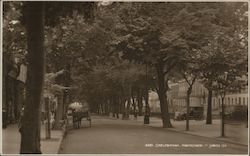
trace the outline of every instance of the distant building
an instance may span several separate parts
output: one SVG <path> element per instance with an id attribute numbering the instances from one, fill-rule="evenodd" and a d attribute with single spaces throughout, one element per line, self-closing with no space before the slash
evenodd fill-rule
<path id="1" fill-rule="evenodd" d="M 188 86 L 188 84 L 183 80 L 176 83 L 171 83 L 169 84 L 170 90 L 168 93 L 169 107 L 172 107 L 174 111 L 186 111 L 186 94 Z M 191 96 L 190 97 L 190 107 L 203 107 L 204 112 L 204 116 L 206 116 L 207 108 L 207 100 L 208 92 L 206 88 L 203 85 L 200 80 L 199 80 L 194 83 Z M 240 105 L 244 105 L 248 106 L 248 98 L 247 89 L 245 89 L 240 92 L 230 93 L 227 94 L 224 100 L 225 105 L 226 109 L 226 113 L 232 111 L 233 107 L 233 106 Z M 221 102 L 221 97 L 214 94 L 213 93 L 212 100 L 212 108 L 213 114 L 217 114 L 217 116 L 220 112 Z"/>
<path id="2" fill-rule="evenodd" d="M 177 111 L 184 112 L 186 111 L 186 94 L 188 86 L 186 82 L 183 80 L 176 83 L 169 83 L 169 87 L 170 89 L 167 93 L 167 98 L 169 106 L 169 113 L 173 113 Z M 203 85 L 200 80 L 197 80 L 194 84 L 193 86 L 192 93 L 190 97 L 190 107 L 203 107 L 204 112 L 204 116 L 206 116 L 207 108 L 207 101 L 208 91 Z M 239 92 L 235 93 L 228 93 L 225 98 L 224 102 L 225 104 L 225 108 L 226 112 L 228 112 L 232 111 L 233 107 L 237 105 L 243 105 L 248 106 L 248 94 L 247 89 L 244 89 Z M 149 104 L 151 111 L 157 113 L 157 112 L 161 112 L 160 108 L 160 104 L 157 92 L 153 91 L 149 91 Z M 219 115 L 221 106 L 221 97 L 214 94 L 213 93 L 212 100 L 212 107 L 213 115 Z"/>
<path id="3" fill-rule="evenodd" d="M 185 109 L 186 109 L 186 100 L 188 85 L 184 80 L 180 81 L 178 82 L 180 83 L 171 83 L 169 84 L 170 90 L 168 93 L 168 97 L 170 102 L 170 106 L 175 108 L 173 109 L 181 111 Z M 198 81 L 196 81 L 193 86 L 192 93 L 190 97 L 190 107 L 203 107 L 205 104 L 206 106 L 206 101 L 207 89 Z"/>

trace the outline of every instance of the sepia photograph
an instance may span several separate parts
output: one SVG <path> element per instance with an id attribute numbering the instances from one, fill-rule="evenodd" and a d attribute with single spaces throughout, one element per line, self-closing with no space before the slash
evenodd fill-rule
<path id="1" fill-rule="evenodd" d="M 190 154 L 203 155 L 207 154 L 220 155 L 249 155 L 248 102 L 248 55 L 249 1 L 121 1 L 9 1 L 1 0 L 1 6 L 1 78 L 1 135 L 1 155 L 38 154 L 57 155 L 80 154 L 116 154 L 183 155 Z"/>

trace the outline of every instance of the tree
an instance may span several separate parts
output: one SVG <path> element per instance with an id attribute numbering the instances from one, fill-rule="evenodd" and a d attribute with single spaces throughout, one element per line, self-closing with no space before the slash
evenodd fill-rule
<path id="1" fill-rule="evenodd" d="M 24 99 L 23 93 L 24 93 L 25 84 L 16 80 L 15 77 L 19 73 L 20 65 L 26 63 L 26 59 L 25 56 L 27 52 L 27 48 L 25 34 L 25 30 L 23 26 L 20 22 L 19 17 L 21 16 L 20 9 L 20 4 L 15 2 L 8 3 L 3 3 L 3 41 L 3 103 L 3 109 L 7 112 L 11 109 L 7 104 L 11 101 L 12 105 L 14 105 L 14 115 L 15 119 L 20 119 L 20 112 Z M 3 114 L 4 127 L 9 120 L 8 115 Z M 11 79 L 8 74 L 12 71 L 14 74 Z M 11 92 L 12 89 L 15 92 Z"/>
<path id="2" fill-rule="evenodd" d="M 170 118 L 168 111 L 168 107 L 166 101 L 166 93 L 165 76 L 173 67 L 175 63 L 176 57 L 179 53 L 171 53 L 167 59 L 166 55 L 168 55 L 168 53 L 161 42 L 160 38 L 162 34 L 159 27 L 163 25 L 163 24 L 156 20 L 160 18 L 155 18 L 160 14 L 154 15 L 156 14 L 145 14 L 144 9 L 152 11 L 154 9 L 149 7 L 151 6 L 146 4 L 131 3 L 133 4 L 126 4 L 121 7 L 121 20 L 122 22 L 119 28 L 120 29 L 120 33 L 116 43 L 115 44 L 118 52 L 122 52 L 124 58 L 137 61 L 152 66 L 156 69 L 158 76 L 158 84 L 159 88 L 157 89 L 160 100 L 161 110 L 162 113 L 163 127 L 171 127 Z M 159 7 L 161 5 L 157 4 L 155 6 Z M 169 66 L 166 68 L 164 67 Z"/>
<path id="3" fill-rule="evenodd" d="M 137 81 L 143 77 L 141 71 L 141 65 L 135 62 L 120 59 L 121 55 L 117 53 L 114 53 L 114 49 L 110 46 L 114 37 L 114 33 L 113 28 L 117 25 L 113 25 L 118 18 L 110 15 L 113 13 L 101 7 L 99 7 L 96 13 L 96 17 L 93 25 L 89 29 L 84 38 L 85 43 L 83 51 L 81 50 L 83 56 L 81 57 L 82 62 L 77 65 L 82 64 L 82 66 L 86 66 L 86 63 L 89 68 L 88 75 L 81 68 L 77 67 L 75 69 L 73 74 L 72 72 L 73 82 L 75 85 L 82 86 L 83 89 L 79 89 L 78 93 L 85 96 L 88 100 L 91 105 L 91 110 L 100 112 L 98 108 L 102 108 L 106 105 L 110 106 L 116 112 L 118 111 L 118 107 L 124 111 L 125 109 L 125 101 L 130 102 L 132 91 L 132 87 L 134 92 L 134 89 Z M 72 30 L 78 31 L 77 27 Z M 95 97 L 99 96 L 98 101 Z M 94 41 L 95 45 L 92 44 Z"/>
<path id="4" fill-rule="evenodd" d="M 46 38 L 45 42 L 46 50 L 46 70 L 49 72 L 54 72 L 62 69 L 66 70 L 64 74 L 56 79 L 57 83 L 68 87 L 74 85 L 72 82 L 72 78 L 75 74 L 75 69 L 76 71 L 83 70 L 86 74 L 89 69 L 89 65 L 86 59 L 91 59 L 92 55 L 86 52 L 86 44 L 88 37 L 90 33 L 88 32 L 92 26 L 86 22 L 84 16 L 77 13 L 73 13 L 75 14 L 71 17 L 69 16 L 65 17 L 61 17 L 57 20 L 61 21 L 54 27 L 46 27 L 46 32 L 45 34 Z M 70 90 L 72 89 L 64 90 L 60 96 L 62 95 L 62 111 L 63 113 L 59 120 L 64 120 L 65 116 L 68 105 L 74 97 L 74 93 L 76 89 Z M 59 128 L 59 124 L 57 127 Z"/>
<path id="5" fill-rule="evenodd" d="M 63 94 L 65 90 L 70 90 L 75 88 L 71 87 L 67 87 L 60 85 L 56 83 L 56 78 L 64 74 L 65 72 L 65 70 L 61 70 L 55 73 L 46 73 L 45 76 L 45 82 L 44 89 L 43 98 L 45 98 L 44 104 L 47 109 L 45 110 L 47 113 L 50 111 L 49 106 L 49 99 L 54 98 L 56 95 L 60 100 L 60 95 L 62 95 Z M 57 110 L 56 110 L 55 127 L 53 127 L 57 129 L 61 128 L 61 124 L 60 121 L 61 121 L 64 114 L 63 109 L 60 108 L 63 108 L 62 102 L 61 104 L 59 99 L 58 101 Z M 48 120 L 48 124 L 49 125 L 50 125 L 49 122 L 51 120 Z M 49 114 L 47 118 L 47 120 L 49 116 Z M 49 127 L 48 130 L 50 130 Z"/>
<path id="6" fill-rule="evenodd" d="M 206 124 L 212 124 L 212 102 L 213 84 L 215 80 L 218 76 L 217 68 L 218 68 L 217 64 L 218 60 L 215 58 L 219 57 L 217 51 L 222 49 L 224 46 L 233 51 L 237 52 L 238 58 L 235 58 L 235 56 L 224 55 L 224 57 L 231 57 L 230 59 L 234 60 L 238 63 L 237 59 L 243 60 L 241 58 L 247 58 L 245 51 L 247 51 L 246 41 L 247 35 L 246 36 L 247 28 L 246 3 L 225 3 L 222 5 L 220 5 L 221 14 L 219 14 L 219 19 L 220 21 L 217 28 L 216 28 L 213 36 L 215 40 L 211 40 L 208 45 L 203 47 L 204 54 L 202 56 L 201 66 L 202 68 L 202 77 L 203 83 L 208 90 L 208 104 Z M 229 42 L 219 47 L 220 42 L 218 42 L 218 36 Z M 239 69 L 246 71 L 246 62 L 243 63 Z M 230 45 L 230 47 L 227 46 Z"/>
<path id="7" fill-rule="evenodd" d="M 166 96 L 167 87 L 166 83 L 169 78 L 171 72 L 176 65 L 182 60 L 181 56 L 190 51 L 201 49 L 202 46 L 206 45 L 208 40 L 211 38 L 212 28 L 216 27 L 216 18 L 219 13 L 218 8 L 215 3 L 147 3 L 134 3 L 132 4 L 128 4 L 121 7 L 121 20 L 120 33 L 117 33 L 119 37 L 116 43 L 119 52 L 122 52 L 124 58 L 136 60 L 145 63 L 147 63 L 154 67 L 157 72 L 158 84 L 158 93 L 160 100 L 163 123 L 163 127 L 171 127 L 170 118 L 168 111 Z"/>
<path id="8" fill-rule="evenodd" d="M 212 92 L 211 85 L 213 80 L 211 79 L 218 76 L 212 71 L 219 67 L 215 67 L 210 68 L 213 61 L 212 58 L 207 57 L 211 52 L 204 51 L 204 47 L 208 48 L 208 45 L 214 45 L 210 42 L 215 42 L 217 34 L 224 34 L 227 39 L 231 40 L 228 35 L 228 39 L 225 34 L 229 34 L 230 30 L 232 33 L 232 26 L 228 19 L 229 12 L 226 13 L 222 10 L 227 10 L 234 4 L 223 3 L 216 6 L 215 3 L 211 3 L 206 6 L 200 3 L 197 3 L 193 6 L 188 5 L 181 11 L 180 11 L 175 20 L 183 24 L 181 25 L 187 25 L 186 30 L 187 33 L 183 32 L 183 38 L 186 42 L 187 48 L 186 52 L 190 54 L 194 58 L 190 57 L 185 58 L 188 55 L 184 55 L 184 59 L 184 60 L 189 62 L 188 64 L 184 65 L 179 64 L 183 67 L 184 71 L 188 73 L 189 77 L 193 77 L 190 82 L 187 80 L 187 76 L 184 75 L 184 78 L 187 82 L 189 86 L 187 94 L 187 99 L 188 99 L 191 94 L 192 89 L 192 85 L 196 79 L 200 77 L 198 73 L 202 71 L 203 74 L 208 80 L 205 86 L 209 89 L 209 97 L 208 99 L 210 103 L 208 105 L 208 117 L 211 121 L 211 102 Z M 188 120 L 189 110 L 189 100 L 187 100 L 187 131 L 189 128 Z M 194 21 L 193 24 L 188 25 L 189 21 Z M 198 6 L 199 10 L 195 11 L 192 9 L 197 8 Z M 190 67 L 190 63 L 197 64 Z M 178 21 L 185 18 L 190 20 L 186 20 Z M 215 60 L 218 56 L 213 57 Z M 221 10 L 223 14 L 220 14 Z M 218 49 L 212 49 L 216 51 Z M 199 67 L 197 66 L 202 65 Z"/>
<path id="9" fill-rule="evenodd" d="M 105 105 L 108 105 L 112 110 L 114 114 L 116 114 L 121 111 L 125 115 L 124 113 L 128 113 L 130 107 L 125 108 L 125 104 L 126 100 L 129 104 L 132 94 L 133 89 L 136 81 L 144 74 L 141 69 L 142 68 L 140 65 L 136 65 L 128 61 L 112 56 L 107 60 L 101 64 L 99 63 L 92 67 L 92 71 L 87 74 L 89 75 L 84 75 L 80 77 L 82 83 L 81 84 L 82 87 L 80 87 L 82 91 L 78 92 L 82 95 L 85 95 L 85 97 L 89 103 L 92 111 L 96 112 L 103 112 L 101 111 L 97 111 Z M 119 107 L 121 109 L 119 112 Z"/>
<path id="10" fill-rule="evenodd" d="M 194 52 L 190 52 L 183 58 L 181 63 L 180 64 L 179 70 L 183 78 L 187 84 L 186 101 L 186 105 L 187 109 L 186 114 L 186 131 L 189 131 L 189 125 L 190 107 L 190 97 L 192 93 L 193 86 L 196 80 L 199 78 L 200 74 L 200 69 L 199 64 L 200 66 L 199 57 L 199 53 L 196 51 L 192 51 Z"/>
<path id="11" fill-rule="evenodd" d="M 71 14 L 67 11 L 73 11 L 70 9 L 77 10 L 77 9 L 87 11 L 86 17 L 90 17 L 92 15 L 90 10 L 92 10 L 94 6 L 93 3 L 80 3 L 81 5 L 77 3 L 70 3 L 69 2 L 67 6 L 66 3 L 54 2 L 18 2 L 23 9 L 19 8 L 22 15 L 21 20 L 25 26 L 27 34 L 27 49 L 28 53 L 27 56 L 29 64 L 28 66 L 27 87 L 27 95 L 26 102 L 23 119 L 22 118 L 21 141 L 21 148 L 20 153 L 41 153 L 40 146 L 40 116 L 41 98 L 42 90 L 44 75 L 44 40 L 44 25 L 45 21 L 44 14 L 49 15 L 53 12 Z M 50 18 L 46 18 L 46 23 L 49 23 L 56 20 Z M 47 11 L 44 11 L 44 7 L 45 3 Z M 8 1 L 3 4 L 7 6 Z M 64 5 L 64 7 L 61 7 L 60 3 Z M 85 10 L 84 9 L 84 4 L 87 9 Z M 57 17 L 56 15 L 52 17 Z"/>
<path id="12" fill-rule="evenodd" d="M 44 12 L 44 6 L 43 2 L 28 2 L 25 6 L 25 12 L 24 17 L 27 19 L 25 24 L 27 32 L 28 58 L 29 64 L 27 74 L 28 72 L 27 79 L 27 92 L 26 103 L 24 111 L 24 115 L 22 120 L 21 141 L 21 149 L 20 153 L 25 154 L 31 153 L 35 153 L 39 154 L 41 153 L 40 146 L 40 106 L 42 89 L 44 76 L 44 49 L 43 44 L 44 36 L 44 20 L 43 16 Z"/>
<path id="13" fill-rule="evenodd" d="M 224 99 L 228 91 L 229 92 L 233 92 L 241 90 L 247 83 L 247 55 L 245 46 L 243 46 L 243 48 L 241 43 L 233 42 L 235 41 L 231 38 L 226 37 L 226 33 L 222 35 L 220 37 L 220 35 L 215 38 L 215 41 L 212 47 L 216 49 L 215 50 L 213 54 L 213 59 L 210 63 L 210 64 L 213 68 L 209 70 L 209 71 L 215 75 L 212 80 L 213 80 L 213 82 L 211 88 L 221 96 L 222 102 L 222 115 L 221 113 L 222 121 L 222 127 L 221 136 L 224 137 Z"/>

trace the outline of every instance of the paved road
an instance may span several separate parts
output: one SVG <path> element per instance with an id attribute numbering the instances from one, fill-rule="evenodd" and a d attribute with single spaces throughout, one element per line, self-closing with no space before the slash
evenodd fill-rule
<path id="1" fill-rule="evenodd" d="M 83 128 L 69 131 L 67 135 L 62 144 L 61 149 L 58 153 L 65 154 L 165 154 L 190 154 L 194 153 L 203 154 L 247 154 L 247 147 L 243 147 L 238 145 L 225 143 L 211 138 L 199 137 L 191 135 L 173 131 L 161 128 L 146 126 L 143 125 L 137 121 L 129 120 L 119 120 L 104 118 L 96 117 L 91 120 L 93 120 L 91 128 Z"/>

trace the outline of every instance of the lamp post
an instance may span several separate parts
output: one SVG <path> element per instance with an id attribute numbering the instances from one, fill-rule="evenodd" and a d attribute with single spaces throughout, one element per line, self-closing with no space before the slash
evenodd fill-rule
<path id="1" fill-rule="evenodd" d="M 146 62 L 146 75 L 145 90 L 145 94 L 146 92 L 145 96 L 145 100 L 146 108 L 144 118 L 144 124 L 149 124 L 149 111 L 148 96 L 148 82 L 147 84 L 148 78 L 148 74 L 147 76 L 148 72 L 148 65 Z"/>

